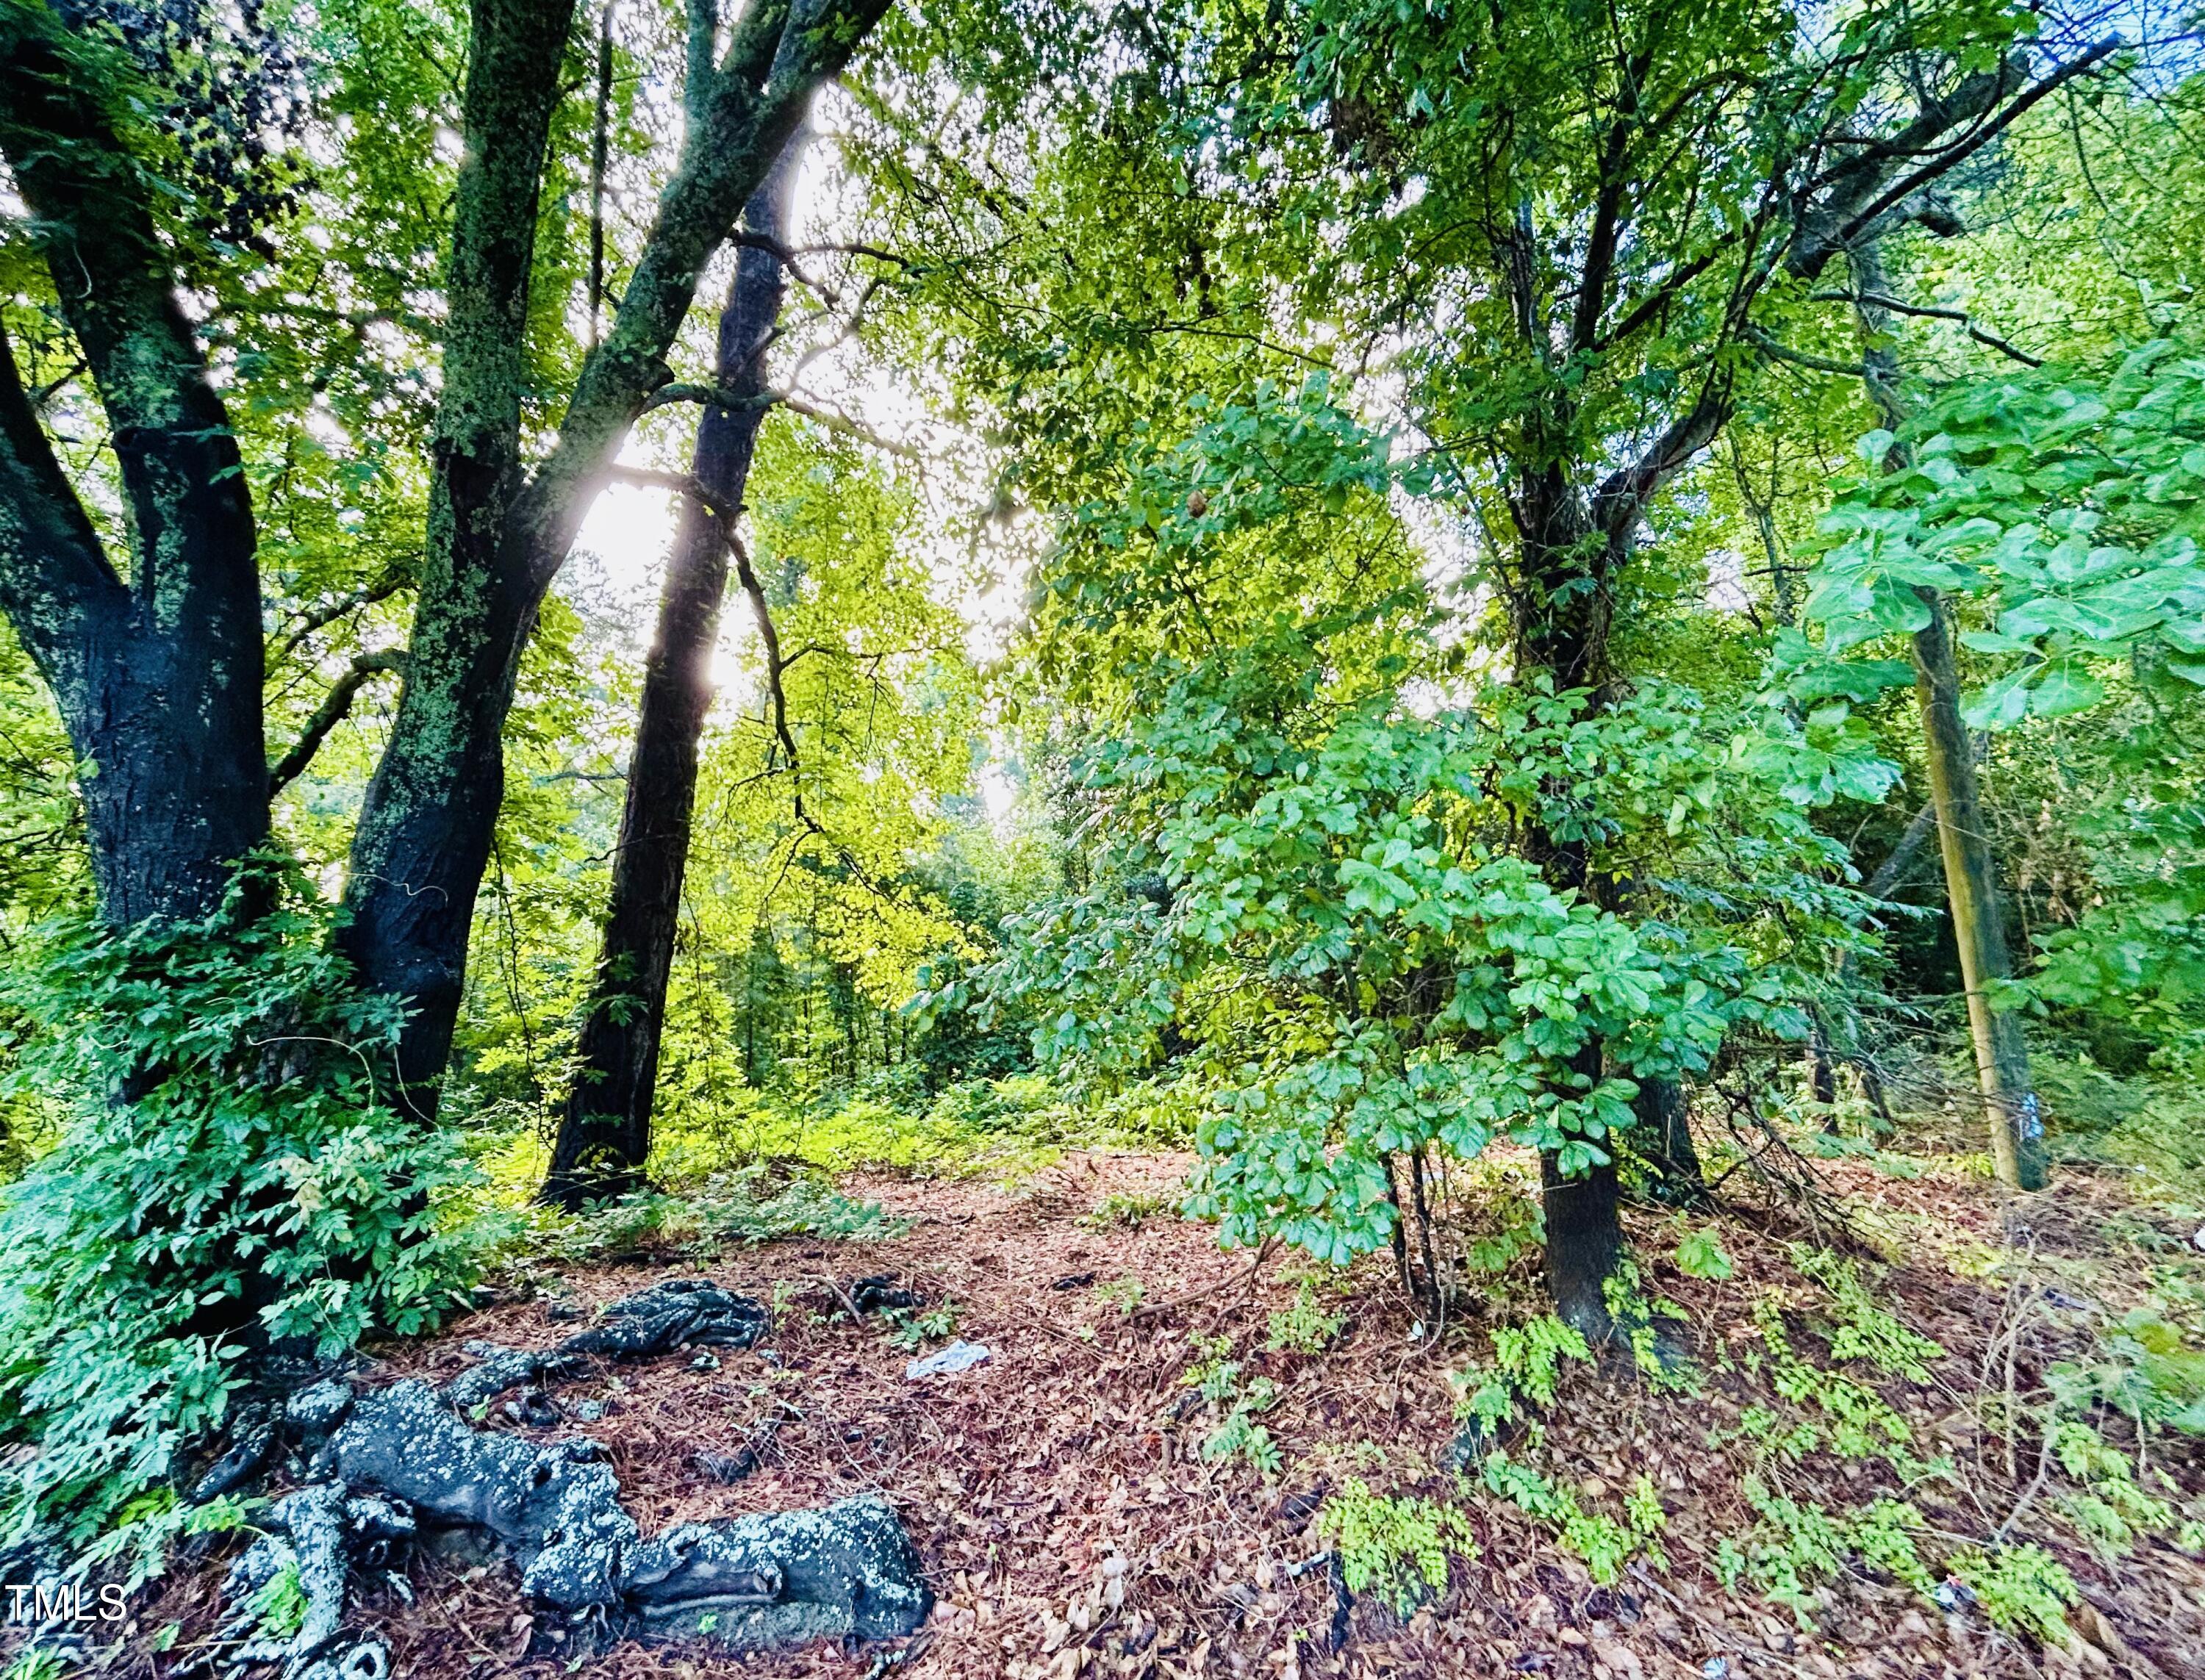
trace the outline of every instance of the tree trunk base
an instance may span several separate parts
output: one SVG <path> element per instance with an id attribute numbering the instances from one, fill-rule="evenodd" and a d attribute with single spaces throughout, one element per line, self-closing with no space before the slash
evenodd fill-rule
<path id="1" fill-rule="evenodd" d="M 1576 1177 L 1563 1178 L 1555 1153 L 1542 1152 L 1542 1186 L 1546 1228 L 1546 1280 L 1555 1315 L 1593 1343 L 1605 1342 L 1614 1335 L 1615 1325 L 1607 1301 L 1607 1284 L 1622 1265 L 1626 1248 L 1618 1214 L 1620 1197 L 1618 1172 L 1613 1161 Z"/>

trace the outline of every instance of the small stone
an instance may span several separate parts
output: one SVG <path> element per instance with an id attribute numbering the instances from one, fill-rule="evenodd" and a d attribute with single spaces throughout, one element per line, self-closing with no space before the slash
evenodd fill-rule
<path id="1" fill-rule="evenodd" d="M 721 1362 L 717 1356 L 708 1350 L 699 1351 L 690 1362 L 690 1368 L 701 1372 L 718 1371 L 721 1368 Z"/>
<path id="2" fill-rule="evenodd" d="M 1949 1614 L 1956 1614 L 1973 1606 L 1976 1602 L 1976 1594 L 1964 1583 L 1952 1576 L 1935 1586 L 1932 1595 L 1938 1605 Z"/>
<path id="3" fill-rule="evenodd" d="M 594 1423 L 603 1420 L 607 1411 L 607 1403 L 601 1399 L 591 1399 L 579 1402 L 574 1407 L 574 1414 L 577 1420 L 585 1423 Z"/>
<path id="4" fill-rule="evenodd" d="M 906 1368 L 906 1380 L 920 1380 L 932 1376 L 954 1374 L 964 1372 L 991 1358 L 991 1350 L 987 1346 L 959 1339 L 933 1355 L 910 1362 Z"/>

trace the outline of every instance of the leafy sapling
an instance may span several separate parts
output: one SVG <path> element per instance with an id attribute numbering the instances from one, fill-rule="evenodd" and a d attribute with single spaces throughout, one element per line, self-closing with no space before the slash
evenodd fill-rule
<path id="1" fill-rule="evenodd" d="M 1292 1351 L 1311 1355 L 1322 1352 L 1346 1326 L 1344 1314 L 1326 1312 L 1319 1303 L 1315 1279 L 1305 1277 L 1300 1280 L 1294 1302 L 1289 1308 L 1269 1315 L 1268 1349 L 1275 1351 Z"/>

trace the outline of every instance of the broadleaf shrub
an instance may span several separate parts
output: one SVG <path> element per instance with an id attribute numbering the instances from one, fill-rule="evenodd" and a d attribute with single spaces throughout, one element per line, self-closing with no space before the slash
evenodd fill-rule
<path id="1" fill-rule="evenodd" d="M 203 922 L 111 931 L 84 921 L 44 929 L 42 962 L 16 965 L 8 1001 L 34 1027 L 8 1078 L 65 1103 L 68 1117 L 57 1145 L 0 1195 L 0 1439 L 32 1447 L 0 1481 L 0 1544 L 44 1533 L 74 1545 L 110 1525 L 134 1496 L 174 1475 L 184 1444 L 223 1421 L 250 1347 L 284 1344 L 332 1356 L 372 1332 L 413 1333 L 431 1327 L 470 1279 L 479 1226 L 465 1191 L 472 1175 L 450 1137 L 400 1119 L 377 1083 L 401 1017 L 394 1003 L 362 995 L 328 941 L 329 917 L 294 870 L 264 859 L 244 870 L 220 910 Z"/>

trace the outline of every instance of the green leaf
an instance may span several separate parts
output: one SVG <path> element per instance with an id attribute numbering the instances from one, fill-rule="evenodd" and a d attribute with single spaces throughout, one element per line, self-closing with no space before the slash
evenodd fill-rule
<path id="1" fill-rule="evenodd" d="M 1963 708 L 1963 719 L 1971 728 L 1996 730 L 2012 727 L 2027 715 L 2030 703 L 2029 682 L 2034 673 L 2026 667 L 1996 680 L 1980 694 L 1969 699 Z"/>
<path id="2" fill-rule="evenodd" d="M 1677 1267 L 1688 1276 L 1720 1281 L 1727 1279 L 1734 1274 L 1735 1266 L 1711 1226 L 1689 1230 L 1674 1250 Z"/>
<path id="3" fill-rule="evenodd" d="M 2062 660 L 2048 667 L 2030 693 L 2030 709 L 2035 715 L 2045 717 L 2067 716 L 2099 703 L 2106 694 L 2101 682 L 2074 660 Z"/>

